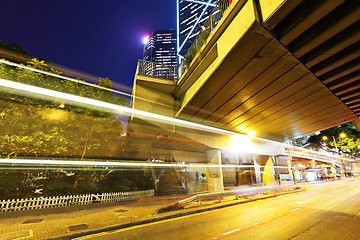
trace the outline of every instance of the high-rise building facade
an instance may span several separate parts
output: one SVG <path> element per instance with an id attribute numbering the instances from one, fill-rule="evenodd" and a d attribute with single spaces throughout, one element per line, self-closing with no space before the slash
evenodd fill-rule
<path id="1" fill-rule="evenodd" d="M 163 30 L 161 31 L 157 31 L 153 32 L 147 41 L 144 47 L 143 59 L 149 61 L 163 64 L 171 66 L 175 66 L 178 64 L 177 59 L 177 51 L 176 49 L 177 45 L 176 30 Z"/>
<path id="2" fill-rule="evenodd" d="M 177 52 L 179 57 L 183 57 L 196 37 L 200 28 L 205 24 L 210 14 L 216 5 L 216 0 L 177 0 Z"/>

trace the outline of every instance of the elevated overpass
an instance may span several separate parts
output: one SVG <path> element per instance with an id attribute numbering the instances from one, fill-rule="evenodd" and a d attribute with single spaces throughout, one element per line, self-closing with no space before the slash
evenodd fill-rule
<path id="1" fill-rule="evenodd" d="M 6 97 L 17 96 L 36 101 L 40 100 L 53 103 L 53 107 L 45 110 L 36 105 L 24 104 L 17 102 L 12 103 L 11 110 L 18 114 L 20 108 L 25 108 L 32 112 L 38 110 L 42 114 L 36 113 L 28 121 L 31 125 L 29 133 L 43 131 L 43 124 L 34 124 L 34 119 L 46 124 L 54 124 L 71 128 L 62 130 L 71 136 L 77 135 L 76 129 L 88 128 L 94 126 L 98 127 L 98 122 L 73 121 L 88 116 L 82 111 L 71 117 L 70 111 L 63 109 L 65 105 L 69 107 L 80 107 L 86 110 L 96 110 L 96 117 L 99 117 L 99 111 L 103 111 L 112 123 L 117 123 L 111 118 L 121 114 L 125 116 L 131 114 L 127 134 L 119 136 L 122 131 L 113 125 L 98 130 L 107 139 L 113 140 L 107 145 L 103 145 L 102 149 L 109 153 L 110 163 L 94 160 L 85 162 L 90 165 L 108 164 L 116 166 L 130 166 L 136 158 L 145 162 L 138 164 L 142 167 L 153 167 L 150 160 L 161 161 L 171 160 L 171 164 L 161 165 L 176 168 L 181 167 L 189 170 L 188 174 L 206 174 L 207 191 L 219 191 L 228 186 L 248 184 L 274 184 L 277 177 L 281 174 L 289 176 L 296 167 L 305 166 L 311 160 L 314 166 L 321 165 L 337 173 L 342 171 L 344 167 L 350 166 L 354 160 L 335 155 L 323 154 L 308 150 L 269 140 L 257 138 L 251 138 L 226 130 L 164 116 L 175 110 L 171 106 L 177 102 L 164 93 L 175 88 L 177 83 L 173 80 L 156 79 L 158 94 L 150 93 L 151 98 L 145 98 L 147 92 L 145 86 L 152 85 L 155 80 L 151 77 L 142 75 L 141 82 L 134 91 L 138 90 L 132 100 L 131 108 L 100 100 L 93 99 L 72 93 L 65 93 L 71 89 L 52 90 L 47 88 L 57 85 L 34 86 L 40 82 L 23 83 L 17 81 L 25 81 L 29 79 L 14 78 L 6 73 L 10 70 L 14 70 L 15 63 L 4 61 L 1 66 L 4 79 L 0 79 L 1 91 L 5 93 L 1 104 L 8 106 L 9 102 Z M 69 81 L 78 83 L 98 90 L 103 88 L 73 79 L 20 65 L 16 65 L 15 77 L 23 69 L 37 73 L 36 77 L 54 77 L 53 81 Z M 2 167 L 10 163 L 29 164 L 58 164 L 56 160 L 42 159 L 24 159 L 24 162 L 15 158 L 1 160 Z M 79 163 L 71 158 L 66 164 L 70 166 Z M 27 148 L 22 147 L 23 152 L 19 152 L 23 157 L 27 157 Z M 50 145 L 56 149 L 57 144 L 64 140 L 61 138 Z M 11 136 L 17 136 L 15 131 L 10 130 L 20 128 L 9 128 Z M 97 149 L 93 156 L 98 158 L 102 156 Z M 13 120 L 11 111 L 7 120 Z M 138 108 L 147 109 L 139 112 Z M 20 120 L 23 115 L 16 115 Z M 9 127 L 15 124 L 4 124 Z M 28 145 L 33 144 L 33 138 Z M 99 141 L 97 135 L 94 140 Z M 299 162 L 296 166 L 293 162 Z M 159 174 L 163 174 L 160 169 Z"/>
<path id="2" fill-rule="evenodd" d="M 165 84 L 155 77 L 148 81 L 142 81 L 140 74 L 136 75 L 134 89 L 141 85 L 151 94 L 153 90 L 166 94 L 171 101 L 170 105 L 173 109 L 169 115 L 182 119 L 189 120 L 234 131 L 246 133 L 252 128 L 260 137 L 280 141 L 305 135 L 358 119 L 360 115 L 359 72 L 359 46 L 360 2 L 336 0 L 321 1 L 299 0 L 238 0 L 232 2 L 217 25 L 213 29 L 204 44 L 198 48 L 197 54 L 176 83 Z"/>
<path id="3" fill-rule="evenodd" d="M 359 30 L 360 9 L 358 1 L 235 1 L 225 12 L 222 19 L 210 35 L 180 79 L 173 94 L 176 99 L 180 99 L 180 107 L 176 114 L 177 117 L 200 122 L 232 130 L 245 132 L 250 129 L 255 130 L 259 136 L 280 141 L 290 138 L 301 136 L 357 119 L 359 115 Z"/>
<path id="4" fill-rule="evenodd" d="M 359 33 L 360 15 L 360 1 L 326 0 L 322 1 L 302 0 L 234 0 L 224 12 L 222 17 L 215 25 L 212 21 L 209 28 L 203 30 L 207 37 L 202 45 L 195 41 L 196 55 L 189 57 L 187 66 L 181 65 L 178 74 L 174 67 L 161 66 L 162 71 L 156 75 L 149 74 L 149 68 L 156 67 L 153 63 L 139 61 L 133 88 L 132 108 L 158 113 L 171 117 L 235 132 L 246 133 L 253 129 L 259 137 L 281 142 L 359 119 L 360 113 L 359 75 L 360 71 L 359 57 L 360 37 Z M 206 134 L 197 134 L 195 130 L 182 129 L 168 124 L 149 122 L 145 118 L 130 123 L 130 128 L 143 129 L 146 124 L 152 125 L 147 134 L 173 136 L 177 139 L 187 139 L 196 143 L 187 142 L 197 154 L 196 161 L 221 164 L 221 153 L 214 153 L 213 148 L 221 149 L 221 143 L 228 141 L 218 139 Z M 289 151 L 295 158 L 306 161 L 312 161 L 311 166 L 315 168 L 317 163 L 328 164 L 334 173 L 336 166 L 344 167 L 343 161 L 339 161 L 329 156 L 321 157 Z M 154 138 L 141 145 L 150 149 L 156 145 L 159 152 L 185 151 L 178 142 L 173 139 L 161 138 L 162 144 L 154 144 Z M 270 147 L 270 153 L 287 154 L 283 149 Z M 259 164 L 275 163 L 274 159 L 259 160 Z M 268 146 L 262 145 L 265 156 Z M 178 157 L 176 161 L 182 161 L 187 158 Z M 129 147 L 138 148 L 129 141 Z M 199 39 L 205 37 L 199 32 Z M 290 163 L 283 166 L 291 167 Z"/>

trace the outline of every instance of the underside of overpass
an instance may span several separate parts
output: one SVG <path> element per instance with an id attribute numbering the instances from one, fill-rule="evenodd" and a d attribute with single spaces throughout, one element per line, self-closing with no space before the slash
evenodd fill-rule
<path id="1" fill-rule="evenodd" d="M 175 117 L 244 133 L 251 129 L 255 131 L 259 137 L 280 141 L 302 136 L 358 119 L 360 115 L 360 58 L 359 54 L 360 38 L 360 1 L 354 0 L 350 1 L 334 0 L 321 1 L 305 0 L 271 0 L 247 1 L 239 0 L 233 2 L 224 14 L 223 18 L 211 33 L 209 38 L 180 79 L 172 95 L 179 104 L 174 104 Z"/>

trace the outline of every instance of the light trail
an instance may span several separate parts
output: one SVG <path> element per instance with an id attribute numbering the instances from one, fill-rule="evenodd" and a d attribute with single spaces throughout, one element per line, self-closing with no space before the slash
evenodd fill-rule
<path id="1" fill-rule="evenodd" d="M 138 115 L 155 119 L 161 120 L 172 123 L 176 123 L 182 125 L 217 133 L 229 135 L 245 136 L 249 138 L 286 147 L 300 150 L 304 150 L 302 148 L 270 140 L 257 137 L 253 137 L 223 129 L 213 127 L 191 122 L 175 118 L 164 116 L 157 114 L 147 112 L 127 107 L 92 99 L 78 96 L 53 90 L 43 88 L 20 83 L 3 79 L 0 79 L 0 86 L 6 87 L 27 92 L 50 97 L 87 105 L 104 108 L 113 111 L 116 113 L 121 112 Z M 306 152 L 315 154 L 319 154 L 318 152 L 310 150 L 306 150 Z M 336 157 L 345 161 L 356 161 L 341 157 Z M 331 154 L 325 154 L 332 158 L 335 156 L 329 156 Z"/>
<path id="2" fill-rule="evenodd" d="M 227 235 L 235 232 L 241 230 L 241 228 L 240 228 L 227 232 L 223 233 L 223 235 Z"/>
<path id="3" fill-rule="evenodd" d="M 213 3 L 203 2 L 204 1 L 191 0 L 184 0 L 188 2 L 193 2 L 198 4 L 212 6 L 210 7 L 214 7 L 217 5 Z"/>
<path id="4" fill-rule="evenodd" d="M 74 82 L 89 86 L 101 89 L 112 92 L 129 97 L 131 97 L 131 94 L 113 89 L 108 88 L 104 87 L 91 83 L 86 82 L 72 78 L 49 72 L 33 68 L 15 63 L 8 61 L 7 61 L 0 59 L 0 63 L 24 69 L 39 73 L 46 75 L 52 76 L 58 78 Z"/>
<path id="5" fill-rule="evenodd" d="M 133 97 L 132 94 L 110 88 L 103 87 L 99 85 L 80 80 L 65 76 L 45 71 L 26 66 L 8 61 L 7 61 L 0 59 L 0 63 L 28 70 L 57 78 L 66 80 L 88 86 L 104 90 L 111 92 L 128 97 Z M 144 98 L 138 97 L 135 98 L 138 99 L 153 103 L 155 103 L 154 102 Z M 168 105 L 160 103 L 156 103 L 156 104 L 164 106 L 168 106 Z"/>
<path id="6" fill-rule="evenodd" d="M 0 79 L 0 86 L 6 87 L 45 96 L 74 102 L 82 104 L 85 104 L 97 107 L 101 107 L 112 111 L 129 113 L 161 120 L 173 123 L 175 123 L 196 128 L 200 128 L 207 131 L 229 135 L 247 136 L 248 138 L 282 146 L 288 148 L 304 151 L 304 148 L 293 146 L 288 144 L 246 135 L 231 131 L 213 127 L 195 123 L 175 118 L 168 117 L 157 114 L 151 113 L 122 106 L 88 98 L 82 97 L 53 90 L 38 87 L 20 83 L 3 79 Z M 113 92 L 126 95 L 127 96 L 131 96 L 130 94 L 106 88 L 93 84 L 84 82 L 74 79 L 56 74 L 51 73 L 29 67 L 6 61 L 0 59 L 0 63 L 2 63 L 18 67 L 47 75 L 72 81 Z M 320 153 L 331 159 L 335 158 L 340 160 L 353 162 L 357 160 L 345 158 L 341 156 L 334 156 L 330 153 Z M 306 149 L 306 153 L 311 153 L 315 155 L 319 155 L 319 152 Z M 335 162 L 336 165 L 341 163 Z"/>
<path id="7" fill-rule="evenodd" d="M 71 166 L 78 165 L 85 166 L 89 166 L 104 167 L 102 166 L 111 167 L 170 167 L 185 167 L 189 168 L 193 167 L 216 168 L 222 167 L 223 168 L 245 168 L 256 167 L 253 165 L 240 165 L 228 164 L 224 165 L 210 164 L 191 164 L 191 165 L 183 163 L 176 164 L 168 163 L 158 163 L 148 162 L 144 163 L 140 162 L 120 162 L 98 161 L 85 161 L 77 160 L 79 161 L 69 160 L 57 160 L 43 159 L 39 160 L 31 159 L 0 159 L 0 164 L 29 164 L 33 165 L 35 164 L 42 165 Z M 276 168 L 281 168 L 288 169 L 288 167 L 278 166 Z M 259 166 L 267 168 L 272 166 Z"/>

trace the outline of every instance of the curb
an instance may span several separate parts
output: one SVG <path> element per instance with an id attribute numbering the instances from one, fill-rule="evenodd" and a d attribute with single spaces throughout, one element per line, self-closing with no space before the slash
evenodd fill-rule
<path id="1" fill-rule="evenodd" d="M 256 199 L 248 200 L 241 202 L 226 204 L 219 206 L 203 209 L 196 210 L 188 212 L 175 214 L 167 216 L 149 219 L 135 222 L 118 225 L 104 228 L 77 233 L 72 234 L 53 238 L 49 238 L 46 240 L 64 240 L 77 238 L 100 233 L 111 231 L 137 226 L 161 221 L 180 217 L 195 214 L 224 208 L 234 206 L 251 202 L 253 202 L 265 199 L 273 198 L 278 196 L 291 194 L 306 191 L 306 189 L 302 189 L 300 190 L 292 192 L 284 193 L 283 193 Z"/>

